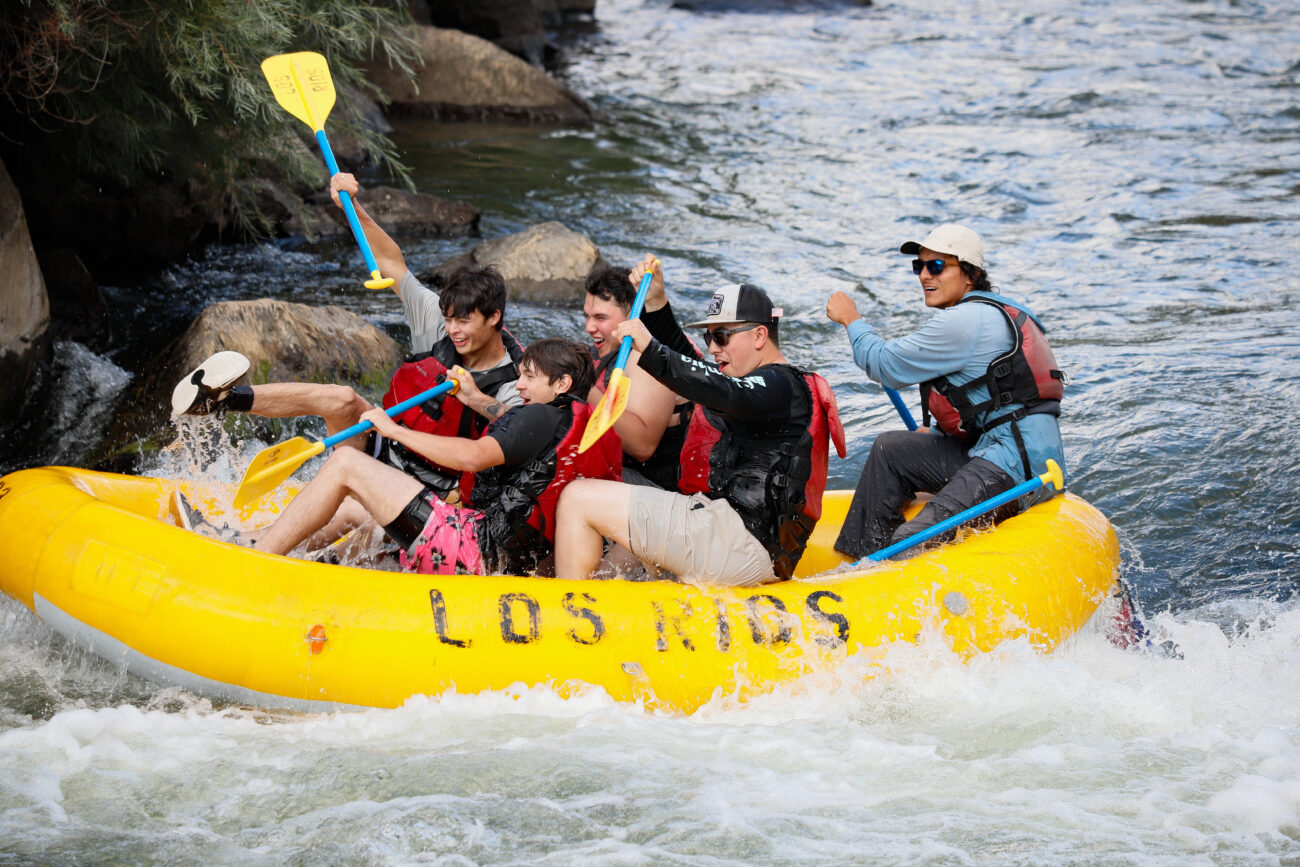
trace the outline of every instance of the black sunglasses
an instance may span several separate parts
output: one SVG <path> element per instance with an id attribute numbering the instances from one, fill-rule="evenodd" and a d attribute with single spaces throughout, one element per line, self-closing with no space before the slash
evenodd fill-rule
<path id="1" fill-rule="evenodd" d="M 947 264 L 943 259 L 923 260 L 918 258 L 912 260 L 912 266 L 914 274 L 919 276 L 923 268 L 929 272 L 932 276 L 937 276 L 942 273 Z"/>
<path id="2" fill-rule="evenodd" d="M 706 349 L 711 342 L 716 343 L 719 348 L 725 348 L 730 340 L 730 336 L 734 334 L 751 330 L 760 326 L 757 324 L 751 324 L 728 329 L 710 330 L 706 329 L 701 333 Z"/>

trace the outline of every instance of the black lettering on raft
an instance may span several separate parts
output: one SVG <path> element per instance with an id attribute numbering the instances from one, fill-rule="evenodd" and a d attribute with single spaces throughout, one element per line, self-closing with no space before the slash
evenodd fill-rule
<path id="1" fill-rule="evenodd" d="M 471 639 L 458 639 L 450 637 L 448 633 L 446 603 L 442 593 L 436 589 L 431 589 L 429 594 L 433 615 L 435 630 L 441 643 L 456 647 L 467 648 L 472 643 Z"/>
<path id="2" fill-rule="evenodd" d="M 0 499 L 2 499 L 7 495 L 13 491 L 4 481 L 0 480 Z"/>
<path id="3" fill-rule="evenodd" d="M 591 624 L 592 628 L 592 633 L 590 637 L 581 637 L 575 628 L 569 628 L 568 634 L 572 641 L 580 644 L 591 645 L 598 643 L 605 633 L 605 629 L 602 618 L 591 609 L 575 604 L 575 600 L 579 597 L 586 603 L 595 603 L 595 599 L 585 592 L 580 594 L 571 592 L 564 595 L 563 606 L 566 612 Z"/>
<path id="4" fill-rule="evenodd" d="M 722 599 L 715 597 L 714 602 L 716 611 L 717 633 L 717 651 L 724 653 L 729 651 L 731 642 L 730 626 L 726 616 L 726 607 Z"/>
<path id="5" fill-rule="evenodd" d="M 652 601 L 652 606 L 655 612 L 656 642 L 656 651 L 665 652 L 669 649 L 667 630 L 669 619 L 665 614 L 663 606 L 658 601 Z M 695 647 L 688 636 L 682 631 L 682 621 L 691 616 L 693 610 L 689 602 L 680 601 L 681 614 L 671 619 L 671 623 L 682 645 L 686 650 L 694 651 Z"/>
<path id="6" fill-rule="evenodd" d="M 780 625 L 775 636 L 771 636 L 766 633 L 760 615 L 760 602 L 769 603 L 772 609 L 783 614 L 788 612 L 782 600 L 772 596 L 760 594 L 746 598 L 746 604 L 753 643 L 757 645 L 789 644 L 792 638 L 792 631 L 784 619 L 777 615 Z"/>
<path id="7" fill-rule="evenodd" d="M 540 636 L 540 604 L 525 593 L 505 593 L 499 597 L 500 627 L 503 640 L 508 643 L 525 644 L 538 640 Z M 522 603 L 527 611 L 528 621 L 528 631 L 524 633 L 516 632 L 513 613 L 515 603 Z"/>
<path id="8" fill-rule="evenodd" d="M 815 618 L 829 624 L 833 624 L 836 629 L 836 637 L 819 633 L 816 637 L 816 642 L 824 646 L 839 646 L 847 643 L 850 632 L 850 623 L 843 613 L 823 611 L 819 603 L 825 598 L 841 604 L 844 598 L 831 591 L 822 590 L 811 593 L 806 600 L 806 608 Z"/>

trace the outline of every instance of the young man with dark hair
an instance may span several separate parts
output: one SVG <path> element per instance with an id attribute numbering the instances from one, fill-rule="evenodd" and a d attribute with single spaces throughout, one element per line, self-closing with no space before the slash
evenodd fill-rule
<path id="1" fill-rule="evenodd" d="M 641 369 L 696 404 L 680 457 L 679 493 L 604 481 L 577 481 L 561 497 L 556 548 L 556 575 L 571 579 L 591 577 L 600 560 L 605 538 L 622 544 L 650 568 L 664 568 L 692 584 L 753 585 L 791 577 L 818 517 L 827 476 L 828 440 L 833 437 L 841 457 L 845 450 L 833 394 L 823 378 L 790 365 L 773 339 L 781 312 L 759 288 L 746 284 L 724 287 L 715 292 L 702 325 L 712 364 L 678 352 L 653 337 L 641 320 L 627 320 L 612 331 L 613 340 L 631 335 Z"/>
<path id="2" fill-rule="evenodd" d="M 284 555 L 308 539 L 315 547 L 333 542 L 339 535 L 333 519 L 345 501 L 354 501 L 400 545 L 402 567 L 421 573 L 522 574 L 533 571 L 550 552 L 555 529 L 554 508 L 562 489 L 575 478 L 618 478 L 619 453 L 611 437 L 579 456 L 576 450 L 591 411 L 580 397 L 592 385 L 591 363 L 581 345 L 551 338 L 530 345 L 522 357 L 517 389 L 523 403 L 505 412 L 476 440 L 418 432 L 398 424 L 374 407 L 361 415 L 384 435 L 431 461 L 465 474 L 468 509 L 447 505 L 432 487 L 355 449 L 338 449 L 270 527 L 253 535 L 257 550 Z"/>
<path id="3" fill-rule="evenodd" d="M 613 427 L 621 440 L 624 453 L 624 481 L 673 490 L 677 485 L 679 454 L 693 405 L 644 372 L 636 363 L 640 354 L 633 352 L 624 368 L 628 379 L 628 403 Z M 654 274 L 642 317 L 652 324 L 663 317 L 672 320 L 672 312 L 663 289 L 662 272 L 653 256 L 648 258 L 634 270 L 598 262 L 586 278 L 584 308 L 584 329 L 592 340 L 592 353 L 596 366 L 596 384 L 588 399 L 593 406 L 599 403 L 607 387 L 621 342 L 612 338 L 613 331 L 628 318 L 642 274 L 653 264 Z"/>
<path id="4" fill-rule="evenodd" d="M 357 216 L 383 274 L 392 276 L 411 331 L 413 353 L 393 375 L 383 406 L 391 406 L 432 387 L 453 370 L 459 371 L 460 390 L 408 411 L 400 417 L 403 424 L 428 433 L 474 438 L 482 434 L 488 423 L 521 402 L 514 388 L 523 349 L 503 325 L 508 289 L 495 266 L 458 268 L 439 294 L 425 288 L 407 268 L 399 247 L 355 201 Z M 274 418 L 321 415 L 329 435 L 352 426 L 372 405 L 348 386 L 307 383 L 275 383 L 253 386 L 233 385 L 248 371 L 249 361 L 237 352 L 223 351 L 208 358 L 179 382 L 172 395 L 173 417 L 233 410 Z M 348 443 L 409 473 L 446 495 L 456 488 L 459 474 L 433 464 L 379 436 L 368 433 Z M 340 189 L 356 197 L 360 190 L 353 176 L 342 172 L 331 179 L 330 191 L 337 204 Z"/>

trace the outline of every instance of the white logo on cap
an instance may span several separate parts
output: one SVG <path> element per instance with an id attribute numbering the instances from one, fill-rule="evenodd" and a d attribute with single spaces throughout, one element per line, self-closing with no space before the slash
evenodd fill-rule
<path id="1" fill-rule="evenodd" d="M 706 316 L 710 317 L 720 314 L 726 297 L 721 292 L 713 295 L 706 312 Z"/>

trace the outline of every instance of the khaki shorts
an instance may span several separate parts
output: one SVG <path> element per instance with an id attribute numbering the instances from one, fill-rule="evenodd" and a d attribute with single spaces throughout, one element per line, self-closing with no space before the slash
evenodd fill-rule
<path id="1" fill-rule="evenodd" d="M 751 586 L 775 580 L 771 558 L 764 546 L 748 531 L 740 517 L 725 499 L 712 500 L 700 494 L 687 495 L 645 487 L 633 487 L 630 492 L 629 513 L 629 539 L 631 552 L 644 562 L 673 572 L 686 583 L 706 585 Z"/>

